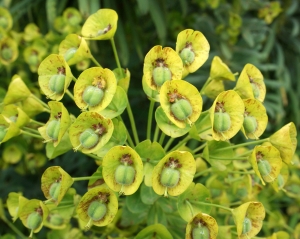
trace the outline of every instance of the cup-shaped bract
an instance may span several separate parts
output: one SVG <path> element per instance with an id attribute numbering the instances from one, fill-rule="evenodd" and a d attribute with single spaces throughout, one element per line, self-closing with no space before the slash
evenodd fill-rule
<path id="1" fill-rule="evenodd" d="M 163 195 L 166 197 L 169 195 L 174 196 L 178 196 L 186 190 L 193 180 L 194 175 L 196 171 L 196 165 L 195 160 L 191 153 L 186 151 L 177 151 L 170 152 L 170 153 L 164 156 L 154 168 L 152 175 L 152 186 L 154 191 L 159 195 Z"/>
<path id="2" fill-rule="evenodd" d="M 173 239 L 173 237 L 172 235 L 167 229 L 164 225 L 160 224 L 154 224 L 149 226 L 148 226 L 142 230 L 136 235 L 135 239 L 142 239 L 149 238 L 153 238 L 153 235 L 155 235 L 155 237 L 160 238 L 169 239 Z"/>
<path id="3" fill-rule="evenodd" d="M 30 229 L 31 231 L 30 236 L 28 237 L 32 237 L 32 234 L 38 232 L 42 229 L 43 225 L 43 221 L 47 218 L 49 211 L 42 201 L 35 199 L 31 199 L 26 202 L 23 206 L 20 211 L 20 218 L 24 226 Z"/>
<path id="4" fill-rule="evenodd" d="M 144 62 L 143 72 L 146 84 L 153 90 L 159 91 L 164 82 L 171 80 L 181 80 L 182 78 L 183 64 L 181 59 L 176 52 L 176 51 L 169 47 L 164 47 L 157 45 L 150 49 L 150 50 L 145 57 Z"/>
<path id="5" fill-rule="evenodd" d="M 81 32 L 83 37 L 90 40 L 107 40 L 113 38 L 117 28 L 118 15 L 117 14 L 114 10 L 110 9 L 100 9 L 95 13 L 89 16 L 85 22 L 82 28 Z"/>
<path id="6" fill-rule="evenodd" d="M 4 65 L 8 65 L 12 63 L 18 58 L 19 52 L 17 43 L 14 39 L 7 37 L 3 39 L 2 39 L 0 43 L 0 63 L 2 63 Z"/>
<path id="7" fill-rule="evenodd" d="M 35 40 L 33 44 L 25 48 L 23 54 L 24 59 L 29 66 L 31 71 L 36 73 L 41 62 L 44 58 L 47 53 L 47 44 L 44 40 L 46 39 L 37 39 L 39 40 Z"/>
<path id="8" fill-rule="evenodd" d="M 9 122 L 13 122 L 19 127 L 25 126 L 30 120 L 30 119 L 26 113 L 19 107 L 13 104 L 12 104 L 5 106 L 3 109 L 2 114 L 6 119 Z"/>
<path id="9" fill-rule="evenodd" d="M 46 198 L 52 201 L 57 205 L 58 205 L 63 198 L 66 193 L 73 183 L 73 178 L 60 167 L 58 166 L 51 166 L 46 169 L 43 174 L 41 178 L 41 188 Z"/>
<path id="10" fill-rule="evenodd" d="M 69 114 L 67 110 L 64 106 L 63 103 L 54 101 L 49 101 L 48 104 L 51 110 L 50 117 L 47 123 L 43 126 L 38 128 L 39 131 L 42 136 L 45 140 L 44 142 L 53 142 L 54 147 L 56 147 L 60 142 L 62 138 L 68 129 L 71 123 L 70 115 Z"/>
<path id="11" fill-rule="evenodd" d="M 0 144 L 7 141 L 12 138 L 20 134 L 21 132 L 18 126 L 13 122 L 8 122 L 3 115 L 0 114 Z"/>
<path id="12" fill-rule="evenodd" d="M 209 215 L 204 213 L 198 213 L 189 221 L 186 227 L 186 239 L 194 239 L 198 238 L 209 239 L 216 239 L 218 234 L 218 225 L 215 219 Z"/>
<path id="13" fill-rule="evenodd" d="M 274 146 L 270 145 L 268 146 L 256 146 L 249 157 L 249 159 L 256 174 L 260 179 L 262 182 L 264 186 L 266 182 L 273 182 L 278 176 L 282 167 L 282 160 L 280 156 L 280 153 Z"/>
<path id="14" fill-rule="evenodd" d="M 24 30 L 24 34 L 23 37 L 25 41 L 30 42 L 38 39 L 42 37 L 42 35 L 38 26 L 34 23 L 31 23 L 27 24 Z"/>
<path id="15" fill-rule="evenodd" d="M 192 125 L 199 117 L 201 113 L 202 109 L 202 98 L 197 88 L 188 82 L 180 80 L 173 80 L 171 81 L 166 81 L 161 88 L 160 95 L 160 100 L 161 106 L 165 113 L 172 123 L 174 123 L 177 127 L 182 128 L 186 128 L 187 124 Z"/>
<path id="16" fill-rule="evenodd" d="M 295 125 L 293 122 L 290 122 L 277 131 L 269 137 L 269 142 L 274 146 L 280 151 L 280 155 L 282 159 L 286 164 L 290 164 L 291 162 L 297 146 L 297 133 Z"/>
<path id="17" fill-rule="evenodd" d="M 83 60 L 91 57 L 90 49 L 89 48 L 84 38 L 76 34 L 70 34 L 66 36 L 66 38 L 60 43 L 59 48 L 59 54 L 63 56 L 66 61 L 69 65 L 72 65 L 82 61 Z"/>
<path id="18" fill-rule="evenodd" d="M 204 35 L 200 32 L 192 29 L 187 29 L 180 32 L 177 37 L 176 46 L 176 51 L 182 59 L 183 65 L 183 78 L 189 74 L 194 72 L 204 64 L 207 59 L 209 54 L 210 46 L 207 40 Z"/>
<path id="19" fill-rule="evenodd" d="M 130 195 L 134 194 L 138 189 L 143 180 L 143 163 L 139 155 L 135 150 L 128 146 L 116 146 L 111 148 L 103 158 L 102 165 L 103 166 L 102 173 L 104 179 L 107 185 L 114 191 L 120 193 L 118 194 Z"/>
<path id="20" fill-rule="evenodd" d="M 143 74 L 142 81 L 142 86 L 145 94 L 147 95 L 148 99 L 153 100 L 156 102 L 160 102 L 160 98 L 159 100 L 160 95 L 158 91 L 151 89 L 146 82 L 145 74 L 144 76 Z"/>
<path id="21" fill-rule="evenodd" d="M 215 100 L 210 110 L 210 118 L 213 130 L 212 129 L 212 133 L 213 139 L 218 141 L 221 140 L 223 141 L 232 138 L 241 128 L 243 123 L 244 117 L 243 118 L 244 110 L 244 105 L 243 101 L 240 97 L 236 92 L 232 90 L 221 92 Z"/>
<path id="22" fill-rule="evenodd" d="M 6 31 L 8 31 L 12 28 L 13 22 L 12 16 L 11 16 L 10 12 L 6 8 L 0 7 L 0 28 L 1 28 Z"/>
<path id="23" fill-rule="evenodd" d="M 232 212 L 237 229 L 238 238 L 241 239 L 246 239 L 251 238 L 258 234 L 262 227 L 263 221 L 265 217 L 265 210 L 263 204 L 259 202 L 251 201 L 246 203 L 245 203 L 238 207 L 232 210 Z"/>
<path id="24" fill-rule="evenodd" d="M 39 78 L 38 79 L 40 87 L 43 92 L 47 98 L 58 101 L 62 99 L 69 85 L 72 80 L 73 76 L 69 66 L 68 65 L 63 56 L 56 54 L 51 54 L 43 60 L 39 66 L 38 71 Z"/>
<path id="25" fill-rule="evenodd" d="M 82 72 L 78 78 L 74 86 L 74 99 L 76 104 L 80 109 L 84 110 L 88 109 L 91 111 L 95 111 L 99 112 L 107 107 L 112 100 L 117 88 L 117 83 L 116 78 L 113 72 L 106 68 L 104 69 L 100 67 L 92 67 Z"/>
<path id="26" fill-rule="evenodd" d="M 268 121 L 268 117 L 266 113 L 266 109 L 263 104 L 259 101 L 255 99 L 247 99 L 243 100 L 245 106 L 244 119 L 243 126 L 241 130 L 244 134 L 246 138 L 254 139 L 258 139 L 263 133 L 265 130 L 267 126 Z"/>
<path id="27" fill-rule="evenodd" d="M 10 192 L 8 195 L 7 203 L 7 207 L 9 212 L 12 217 L 13 222 L 16 221 L 19 216 L 21 209 L 23 206 L 28 200 L 27 198 L 23 197 L 21 193 Z"/>
<path id="28" fill-rule="evenodd" d="M 49 228 L 52 229 L 60 230 L 66 227 L 66 221 L 67 221 L 61 214 L 57 213 L 52 213 L 52 212 L 48 214 L 46 221 L 43 222 L 44 226 Z"/>
<path id="29" fill-rule="evenodd" d="M 287 182 L 288 182 L 289 176 L 289 169 L 287 164 L 283 163 L 280 172 L 275 180 L 271 184 L 275 191 L 277 192 L 281 190 L 285 191 L 284 190 L 284 187 Z"/>
<path id="30" fill-rule="evenodd" d="M 246 64 L 243 69 L 239 77 L 236 85 L 235 90 L 241 97 L 241 98 L 246 99 L 250 98 L 260 100 L 258 101 L 263 102 L 265 98 L 266 93 L 266 89 L 262 74 L 258 68 L 251 64 Z"/>
<path id="31" fill-rule="evenodd" d="M 129 87 L 130 81 L 130 75 L 131 77 L 130 71 L 126 68 L 127 69 L 123 69 L 122 67 L 121 72 L 119 68 L 117 68 L 113 70 L 113 72 L 115 75 L 117 81 L 117 85 L 121 87 L 127 93 Z"/>
<path id="32" fill-rule="evenodd" d="M 77 207 L 77 212 L 78 216 L 82 221 L 87 222 L 86 229 L 88 229 L 93 225 L 101 227 L 110 224 L 114 218 L 117 213 L 118 209 L 118 200 L 115 194 L 112 190 L 107 187 L 108 186 L 104 184 L 97 187 L 91 189 L 86 193 L 82 197 Z"/>
<path id="33" fill-rule="evenodd" d="M 75 151 L 79 149 L 84 153 L 92 153 L 97 151 L 107 143 L 111 137 L 114 129 L 113 123 L 110 119 L 106 118 L 95 112 L 82 112 L 76 119 L 74 123 L 70 126 L 69 131 L 70 140 L 73 146 Z"/>
<path id="34" fill-rule="evenodd" d="M 65 22 L 69 25 L 74 27 L 79 26 L 82 20 L 82 17 L 79 11 L 75 8 L 70 7 L 65 10 L 64 10 L 63 14 L 63 18 L 64 22 Z"/>

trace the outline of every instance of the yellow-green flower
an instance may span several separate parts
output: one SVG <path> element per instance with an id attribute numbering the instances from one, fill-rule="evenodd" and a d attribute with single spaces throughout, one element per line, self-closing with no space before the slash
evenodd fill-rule
<path id="1" fill-rule="evenodd" d="M 10 13 L 6 8 L 0 7 L 0 28 L 5 29 L 3 30 L 8 31 L 12 28 L 13 22 L 13 21 L 12 17 Z"/>
<path id="2" fill-rule="evenodd" d="M 19 128 L 15 123 L 10 121 L 10 122 L 7 121 L 4 116 L 0 114 L 0 144 L 7 141 L 12 138 L 20 134 L 21 132 Z"/>
<path id="3" fill-rule="evenodd" d="M 183 65 L 181 60 L 177 53 L 173 49 L 169 47 L 164 47 L 157 45 L 150 50 L 145 57 L 144 62 L 144 66 L 143 71 L 144 75 L 143 77 L 147 85 L 153 90 L 159 91 L 164 82 L 171 80 L 182 80 L 182 75 Z"/>
<path id="4" fill-rule="evenodd" d="M 30 24 L 27 24 L 24 30 L 24 37 L 23 35 L 24 40 L 30 42 L 36 39 L 41 38 L 41 34 L 39 29 L 37 25 L 33 23 L 28 23 Z"/>
<path id="5" fill-rule="evenodd" d="M 189 74 L 194 72 L 202 66 L 207 59 L 209 54 L 210 46 L 207 40 L 204 35 L 200 32 L 192 29 L 187 29 L 180 32 L 177 37 L 176 46 L 176 52 L 178 53 L 182 60 L 184 68 L 183 74 L 183 78 Z"/>
<path id="6" fill-rule="evenodd" d="M 14 39 L 7 37 L 5 39 L 1 40 L 0 45 L 0 63 L 2 63 L 4 65 L 8 65 L 12 63 L 17 59 L 19 54 L 17 42 Z"/>
<path id="7" fill-rule="evenodd" d="M 19 127 L 25 126 L 28 122 L 29 124 L 30 119 L 26 113 L 19 107 L 13 104 L 12 104 L 5 106 L 3 109 L 2 114 L 6 119 L 9 122 L 14 122 Z"/>
<path id="8" fill-rule="evenodd" d="M 17 220 L 19 217 L 20 212 L 25 203 L 29 200 L 23 196 L 22 197 L 22 193 L 9 192 L 7 202 L 7 207 L 9 212 L 12 217 L 13 222 Z"/>

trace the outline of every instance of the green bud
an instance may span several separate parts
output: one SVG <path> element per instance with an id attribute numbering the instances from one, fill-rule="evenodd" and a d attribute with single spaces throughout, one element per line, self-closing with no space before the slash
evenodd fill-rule
<path id="1" fill-rule="evenodd" d="M 6 134 L 7 130 L 6 126 L 2 125 L 0 125 L 0 142 L 3 140 Z"/>
<path id="2" fill-rule="evenodd" d="M 42 221 L 42 217 L 39 212 L 32 212 L 27 218 L 27 226 L 28 228 L 33 230 L 37 229 L 40 225 Z"/>
<path id="3" fill-rule="evenodd" d="M 195 227 L 192 231 L 192 238 L 195 239 L 208 239 L 210 238 L 210 234 L 209 229 L 205 226 L 198 226 L 200 227 Z"/>
<path id="4" fill-rule="evenodd" d="M 66 61 L 70 60 L 74 55 L 76 52 L 78 48 L 74 47 L 73 47 L 69 49 L 65 52 L 64 57 Z"/>
<path id="5" fill-rule="evenodd" d="M 47 134 L 51 139 L 56 140 L 58 139 L 58 136 L 60 128 L 60 121 L 58 120 L 53 120 L 47 125 L 46 132 Z"/>
<path id="6" fill-rule="evenodd" d="M 94 106 L 98 105 L 101 101 L 104 95 L 104 94 L 103 90 L 97 87 L 91 86 L 89 86 L 84 90 L 83 95 L 83 101 L 90 106 Z"/>
<path id="7" fill-rule="evenodd" d="M 188 65 L 192 64 L 195 58 L 195 53 L 189 48 L 185 48 L 180 52 L 180 56 L 182 60 L 184 65 Z"/>
<path id="8" fill-rule="evenodd" d="M 49 191 L 49 195 L 50 195 L 52 199 L 56 201 L 57 200 L 60 193 L 61 183 L 59 182 L 55 182 L 51 184 Z"/>
<path id="9" fill-rule="evenodd" d="M 8 20 L 4 17 L 0 17 L 0 27 L 2 27 L 3 29 L 7 29 L 6 28 L 8 24 Z"/>
<path id="10" fill-rule="evenodd" d="M 214 115 L 214 120 L 213 127 L 215 131 L 220 132 L 224 132 L 228 130 L 229 130 L 230 126 L 231 126 L 231 122 L 229 114 L 226 112 L 215 112 Z"/>
<path id="11" fill-rule="evenodd" d="M 64 223 L 64 219 L 61 215 L 57 214 L 52 214 L 47 217 L 47 221 L 51 224 L 55 226 L 59 226 L 63 224 Z"/>
<path id="12" fill-rule="evenodd" d="M 245 116 L 243 124 L 244 130 L 245 128 L 246 133 L 251 133 L 255 132 L 255 131 L 257 128 L 257 121 L 255 117 L 251 116 Z"/>
<path id="13" fill-rule="evenodd" d="M 38 65 L 39 61 L 37 54 L 32 54 L 30 55 L 28 60 L 29 64 L 34 66 Z"/>
<path id="14" fill-rule="evenodd" d="M 165 81 L 170 80 L 171 80 L 172 76 L 172 74 L 168 67 L 158 66 L 160 67 L 157 67 L 153 70 L 152 75 L 154 81 L 157 86 L 162 86 Z"/>
<path id="15" fill-rule="evenodd" d="M 133 183 L 135 176 L 136 173 L 134 168 L 133 167 L 129 165 L 124 165 L 122 164 L 118 166 L 115 172 L 115 179 L 117 183 L 124 185 L 129 185 Z"/>
<path id="16" fill-rule="evenodd" d="M 259 97 L 260 93 L 258 85 L 255 83 L 251 83 L 252 88 L 255 100 L 256 99 Z"/>
<path id="17" fill-rule="evenodd" d="M 171 111 L 174 116 L 179 120 L 184 120 L 186 119 L 192 114 L 193 110 L 191 105 L 188 100 L 184 99 L 178 99 L 180 100 L 176 100 L 176 102 L 171 105 Z"/>
<path id="18" fill-rule="evenodd" d="M 281 189 L 284 185 L 285 181 L 284 183 L 284 179 L 282 175 L 280 173 L 277 178 L 278 189 L 279 187 Z"/>
<path id="19" fill-rule="evenodd" d="M 162 170 L 161 174 L 160 181 L 163 186 L 170 188 L 174 187 L 178 184 L 180 177 L 180 172 L 177 170 L 172 168 L 166 167 Z"/>
<path id="20" fill-rule="evenodd" d="M 251 231 L 252 225 L 252 223 L 250 219 L 246 217 L 245 216 L 243 223 L 242 234 L 245 234 Z"/>
<path id="21" fill-rule="evenodd" d="M 56 74 L 58 75 L 54 75 L 50 78 L 49 82 L 49 86 L 50 90 L 58 94 L 61 94 L 62 93 L 64 89 L 65 79 L 65 75 L 63 74 Z"/>
<path id="22" fill-rule="evenodd" d="M 105 215 L 107 211 L 107 207 L 106 204 L 104 204 L 98 201 L 94 201 L 89 205 L 87 213 L 90 218 L 94 221 L 98 221 L 102 219 Z"/>
<path id="23" fill-rule="evenodd" d="M 97 144 L 99 140 L 99 136 L 91 129 L 86 129 L 85 131 L 80 134 L 79 140 L 83 148 L 89 149 L 93 147 Z"/>
<path id="24" fill-rule="evenodd" d="M 3 47 L 1 50 L 1 55 L 3 59 L 8 61 L 9 60 L 12 58 L 13 54 L 13 52 L 11 48 L 7 47 Z"/>
<path id="25" fill-rule="evenodd" d="M 258 163 L 258 167 L 259 171 L 262 176 L 263 177 L 264 177 L 268 176 L 271 172 L 272 169 L 270 163 L 266 160 L 259 160 Z"/>

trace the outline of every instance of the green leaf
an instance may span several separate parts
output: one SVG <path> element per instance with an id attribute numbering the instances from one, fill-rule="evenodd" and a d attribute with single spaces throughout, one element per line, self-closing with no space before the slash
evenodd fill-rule
<path id="1" fill-rule="evenodd" d="M 56 17 L 56 10 L 57 0 L 47 0 L 46 3 L 47 18 L 48 24 L 49 29 L 52 29 L 54 24 L 54 21 Z"/>
<path id="2" fill-rule="evenodd" d="M 160 196 L 155 193 L 152 187 L 149 187 L 147 186 L 143 183 L 140 188 L 140 197 L 143 203 L 149 205 L 151 205 L 155 203 L 155 202 Z"/>
<path id="3" fill-rule="evenodd" d="M 167 239 L 173 239 L 172 235 L 170 233 L 166 228 L 164 225 L 160 224 L 153 224 L 155 225 L 151 225 L 145 228 L 141 231 L 138 234 L 135 238 L 136 239 L 158 239 L 162 238 Z"/>
<path id="4" fill-rule="evenodd" d="M 167 224 L 167 219 L 166 215 L 163 210 L 160 204 L 161 203 L 155 203 L 153 205 L 148 213 L 147 221 L 147 225 L 151 225 L 153 224 L 160 223 L 166 226 Z"/>
<path id="5" fill-rule="evenodd" d="M 131 195 L 126 197 L 126 204 L 129 210 L 133 213 L 141 213 L 149 210 L 150 206 L 147 205 L 142 202 L 140 195 L 141 190 L 139 189 L 137 192 Z"/>
<path id="6" fill-rule="evenodd" d="M 166 37 L 166 31 L 167 33 L 166 26 L 166 22 L 163 16 L 164 16 L 164 13 L 162 11 L 162 7 L 159 5 L 163 3 L 161 1 L 153 0 L 152 0 L 149 9 L 151 17 L 155 25 L 157 32 L 159 39 L 160 37 L 161 45 L 165 45 Z"/>
<path id="7" fill-rule="evenodd" d="M 47 143 L 46 148 L 46 154 L 49 159 L 51 159 L 56 158 L 56 157 L 65 153 L 72 149 L 72 145 L 69 138 L 69 134 L 67 133 L 65 133 L 61 140 L 59 144 L 55 147 L 54 146 L 52 142 Z"/>
<path id="8" fill-rule="evenodd" d="M 141 15 L 144 15 L 148 13 L 149 12 L 149 8 L 150 2 L 149 0 L 137 0 L 139 10 Z"/>

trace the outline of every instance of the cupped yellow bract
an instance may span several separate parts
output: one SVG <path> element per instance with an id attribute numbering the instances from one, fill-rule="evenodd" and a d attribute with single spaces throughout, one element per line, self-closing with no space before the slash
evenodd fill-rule
<path id="1" fill-rule="evenodd" d="M 246 138 L 255 139 L 257 139 L 262 135 L 266 128 L 268 123 L 268 117 L 266 113 L 266 109 L 263 104 L 259 101 L 255 99 L 247 99 L 243 100 L 245 107 L 244 117 L 244 121 L 242 129 L 241 129 L 244 134 Z"/>
<path id="2" fill-rule="evenodd" d="M 0 28 L 1 28 L 6 31 L 8 31 L 12 28 L 13 22 L 12 15 L 11 17 L 10 11 L 3 7 L 0 7 Z"/>
<path id="3" fill-rule="evenodd" d="M 87 20 L 85 22 L 82 28 L 81 32 L 83 37 L 90 40 L 107 40 L 113 38 L 115 33 L 117 29 L 117 24 L 118 16 L 116 12 L 114 10 L 110 9 L 100 9 L 95 13 L 89 16 Z"/>
<path id="4" fill-rule="evenodd" d="M 263 80 L 263 76 L 259 69 L 254 66 L 254 65 L 250 64 L 246 64 L 243 69 L 239 77 L 236 85 L 235 90 L 243 99 L 251 98 L 252 99 L 256 99 L 262 102 L 264 101 L 266 93 L 266 89 L 265 84 Z"/>
<path id="5" fill-rule="evenodd" d="M 172 123 L 174 123 L 177 127 L 181 128 L 185 128 L 188 124 L 190 125 L 196 121 L 199 117 L 202 111 L 202 98 L 197 88 L 188 82 L 180 80 L 174 80 L 172 81 L 166 81 L 161 88 L 160 95 L 160 100 L 161 106 L 165 113 Z M 175 108 L 174 105 L 178 102 L 183 100 L 182 104 Z"/>
<path id="6" fill-rule="evenodd" d="M 18 46 L 17 42 L 13 39 L 9 37 L 6 37 L 0 41 L 0 63 L 2 63 L 4 65 L 8 65 L 14 62 L 18 57 L 19 53 Z"/>
<path id="7" fill-rule="evenodd" d="M 176 51 L 180 56 L 182 60 L 184 68 L 183 74 L 183 78 L 189 74 L 194 72 L 202 66 L 207 59 L 209 54 L 210 46 L 207 40 L 204 35 L 200 32 L 192 29 L 187 29 L 180 32 L 177 37 L 176 46 Z"/>
<path id="8" fill-rule="evenodd" d="M 3 115 L 8 122 L 15 122 L 18 127 L 22 127 L 29 123 L 30 119 L 28 115 L 19 107 L 13 104 L 11 104 L 4 107 L 1 114 Z"/>
<path id="9" fill-rule="evenodd" d="M 218 141 L 221 140 L 227 140 L 233 137 L 241 128 L 243 123 L 244 105 L 243 101 L 240 97 L 236 92 L 232 90 L 228 90 L 223 92 L 218 95 L 209 111 L 211 123 L 213 128 L 212 133 L 213 139 Z"/>
<path id="10" fill-rule="evenodd" d="M 274 146 L 280 151 L 280 155 L 282 159 L 286 164 L 290 164 L 291 162 L 297 146 L 297 133 L 295 125 L 293 122 L 290 122 L 269 137 L 269 142 Z"/>
<path id="11" fill-rule="evenodd" d="M 10 192 L 8 195 L 7 203 L 7 207 L 10 214 L 12 218 L 12 221 L 15 222 L 19 217 L 20 212 L 23 206 L 28 200 L 28 199 L 23 196 L 22 197 L 22 193 Z"/>
<path id="12" fill-rule="evenodd" d="M 150 50 L 145 57 L 143 71 L 144 75 L 143 77 L 147 85 L 153 90 L 159 91 L 164 82 L 168 80 L 181 80 L 182 78 L 183 65 L 181 59 L 176 52 L 172 48 L 168 47 L 164 47 L 157 45 Z"/>

